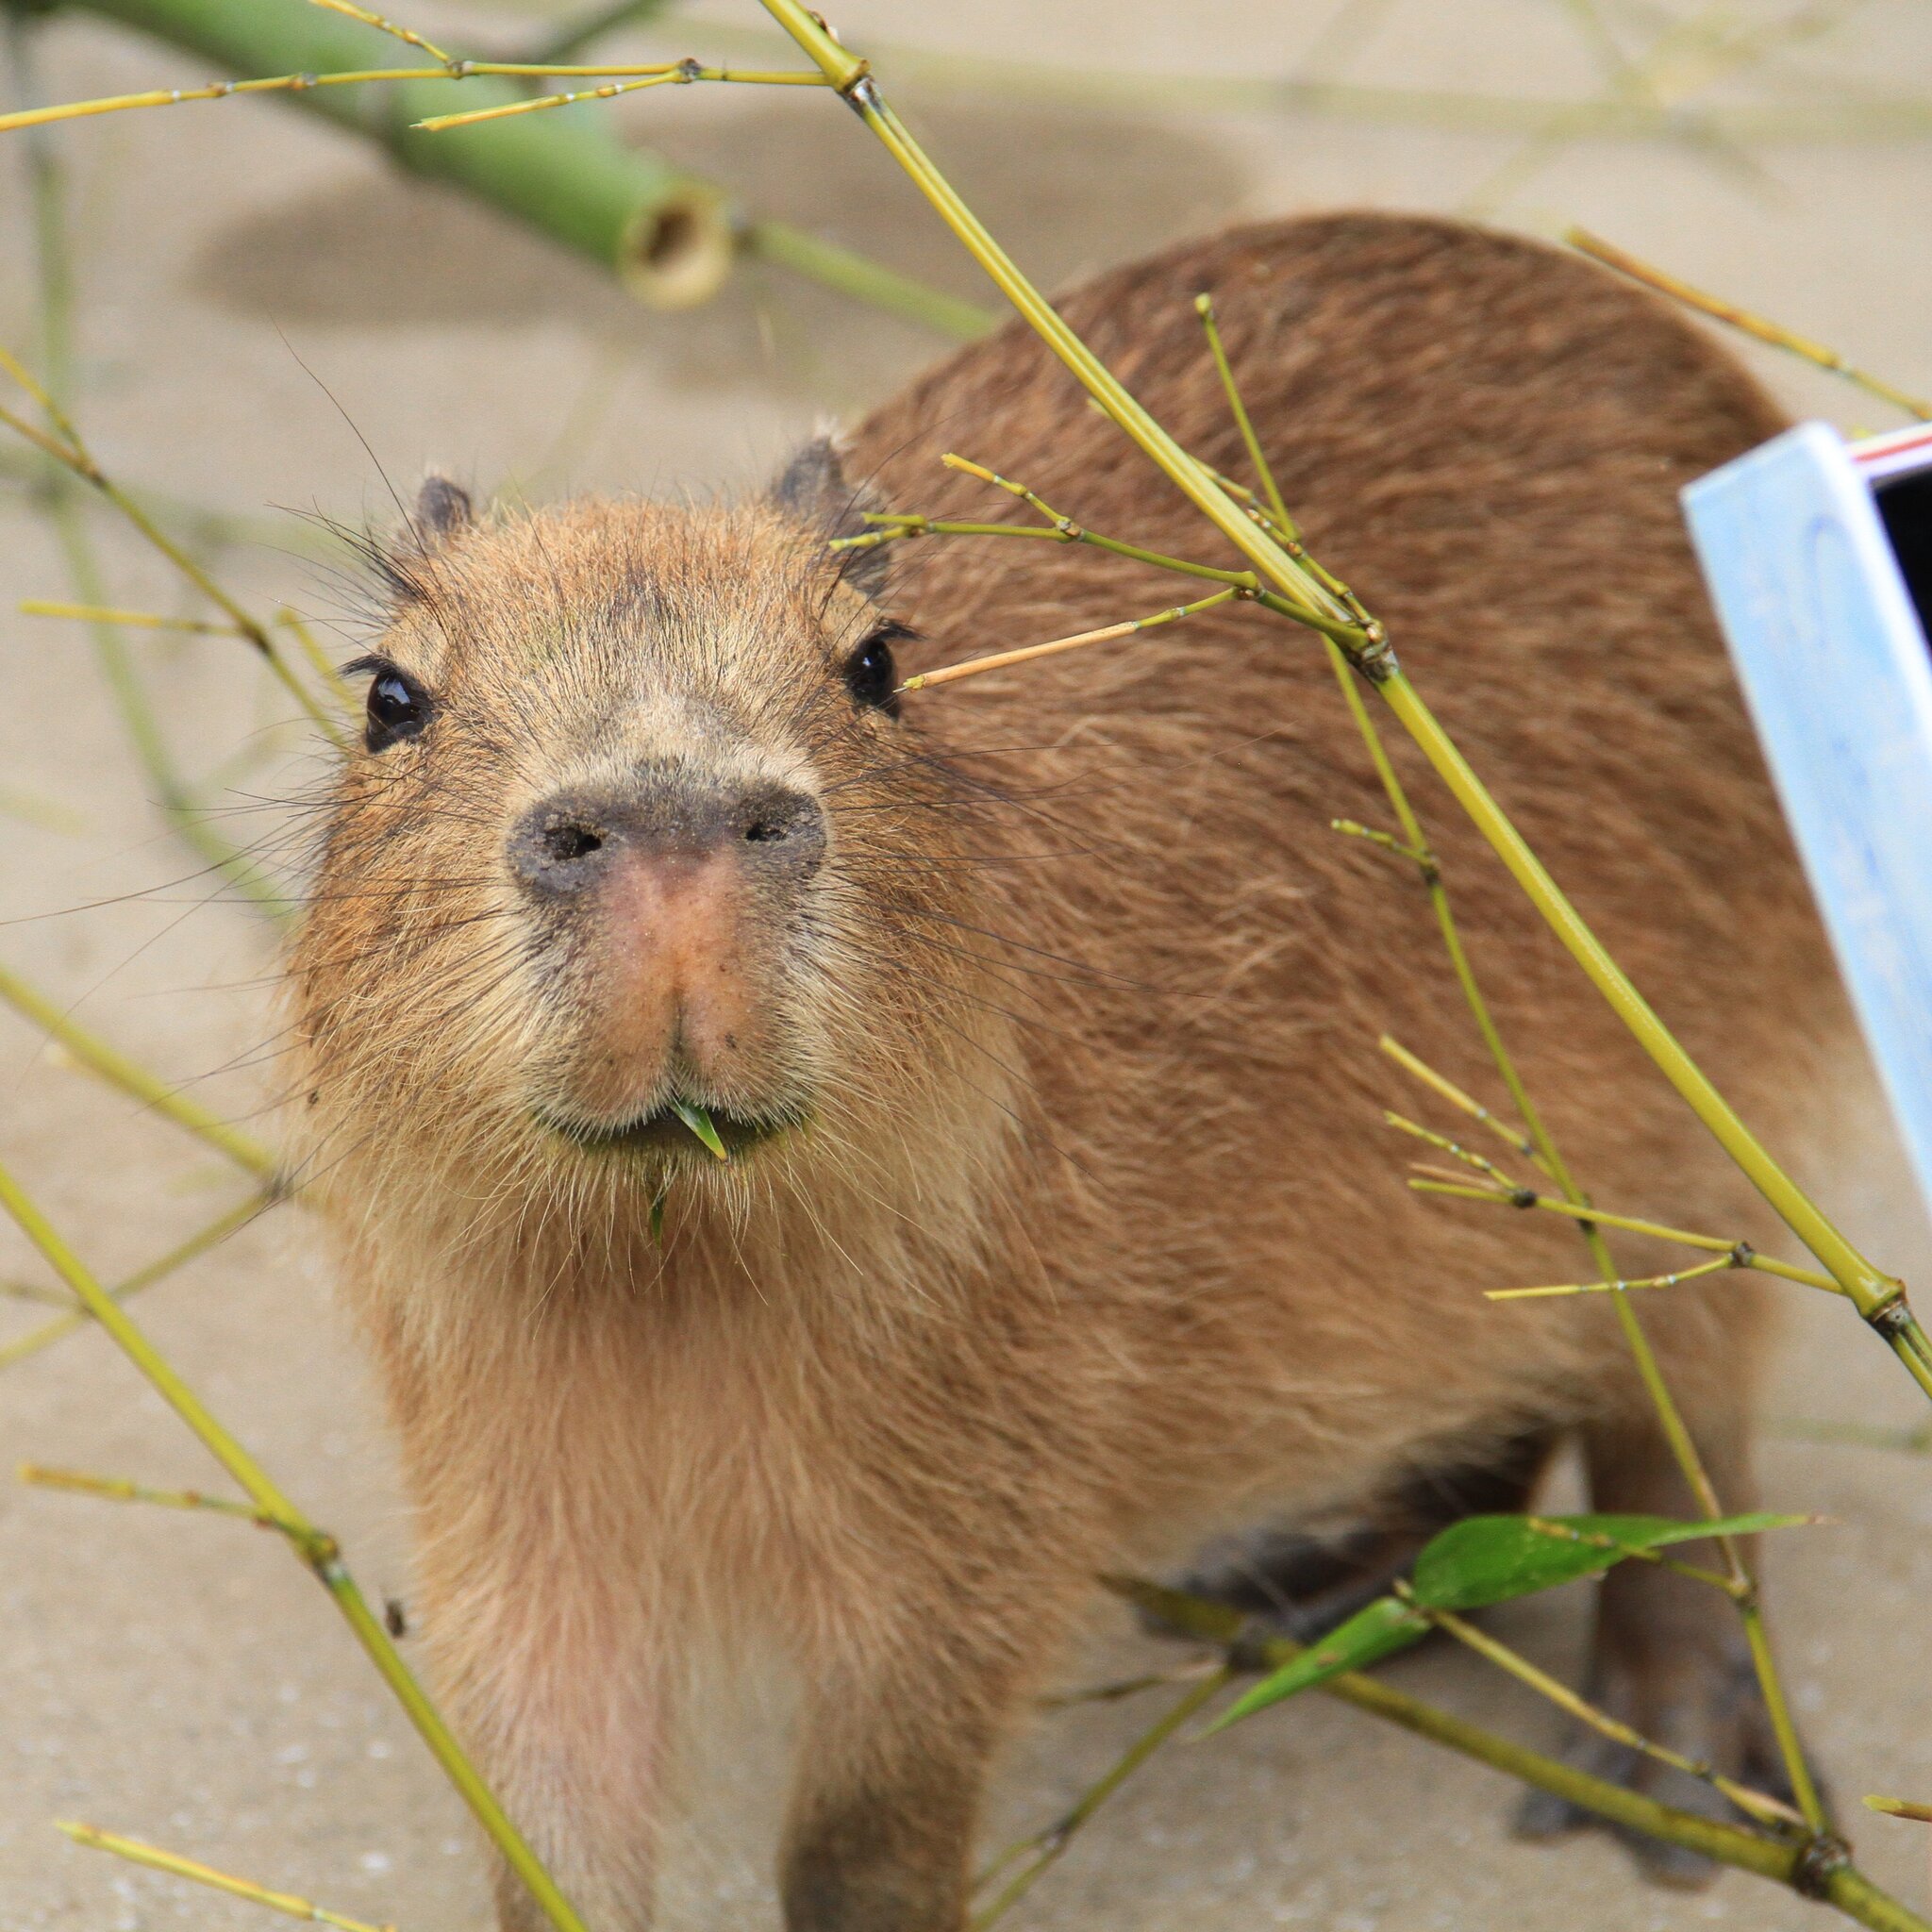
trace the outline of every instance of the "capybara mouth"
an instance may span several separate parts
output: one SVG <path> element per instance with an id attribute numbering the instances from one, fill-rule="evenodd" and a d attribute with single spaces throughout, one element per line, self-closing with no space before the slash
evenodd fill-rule
<path id="1" fill-rule="evenodd" d="M 738 1114 L 724 1108 L 675 1099 L 624 1123 L 591 1124 L 536 1108 L 536 1118 L 545 1128 L 590 1153 L 614 1155 L 639 1155 L 726 1161 L 805 1123 L 806 1115 L 798 1108 L 785 1108 L 758 1116 Z"/>

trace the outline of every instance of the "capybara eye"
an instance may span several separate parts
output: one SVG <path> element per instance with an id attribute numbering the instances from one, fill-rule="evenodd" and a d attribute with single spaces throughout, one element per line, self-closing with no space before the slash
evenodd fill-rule
<path id="1" fill-rule="evenodd" d="M 848 658 L 844 671 L 845 683 L 857 703 L 896 715 L 898 708 L 896 694 L 897 677 L 891 641 L 913 636 L 904 625 L 893 624 L 882 626 L 867 637 Z"/>
<path id="2" fill-rule="evenodd" d="M 367 667 L 375 671 L 367 700 L 365 741 L 371 752 L 380 751 L 398 741 L 418 735 L 429 722 L 432 708 L 428 694 L 394 666 L 381 663 Z"/>

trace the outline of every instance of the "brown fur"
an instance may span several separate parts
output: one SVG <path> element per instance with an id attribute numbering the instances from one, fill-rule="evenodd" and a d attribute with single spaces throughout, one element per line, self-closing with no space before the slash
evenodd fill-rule
<path id="1" fill-rule="evenodd" d="M 423 739 L 350 762 L 294 967 L 316 1141 L 422 1518 L 422 1604 L 444 1697 L 514 1813 L 601 1932 L 641 1927 L 691 1633 L 781 1643 L 807 1687 L 784 1886 L 795 1932 L 956 1932 L 986 1764 L 1055 1663 L 1098 1571 L 1179 1559 L 1215 1532 L 1348 1506 L 1572 1425 L 1591 1430 L 1606 1507 L 1681 1507 L 1607 1304 L 1484 1305 L 1482 1287 L 1575 1277 L 1588 1261 L 1564 1227 L 1409 1195 L 1380 1108 L 1431 1110 L 1373 1050 L 1385 1026 L 1454 1077 L 1494 1091 L 1412 874 L 1327 822 L 1388 817 L 1317 641 L 1249 608 L 907 699 L 903 720 L 854 708 L 837 665 L 883 611 L 923 631 L 901 675 L 1174 602 L 1175 580 L 1081 550 L 968 539 L 898 546 L 882 587 L 841 579 L 822 541 L 847 507 L 836 470 L 813 456 L 775 497 L 727 508 L 592 502 L 466 527 L 441 494 L 383 649 L 437 694 Z M 1539 246 L 1431 221 L 1347 215 L 1239 231 L 1106 276 L 1068 299 L 1068 317 L 1187 446 L 1233 474 L 1243 465 L 1191 306 L 1211 289 L 1253 412 L 1312 546 L 1385 620 L 1404 664 L 1611 949 L 1748 1116 L 1774 1133 L 1808 1083 L 1836 1012 L 1828 967 L 1682 537 L 1675 489 L 1779 427 L 1775 410 L 1725 355 L 1653 302 Z M 546 796 L 662 758 L 815 799 L 827 827 L 824 863 L 792 898 L 719 885 L 676 944 L 719 947 L 712 1046 L 675 1045 L 634 1012 L 647 912 L 558 926 L 536 919 L 503 859 L 517 818 Z M 1494 1007 L 1573 1160 L 1601 1201 L 1729 1232 L 1751 1211 L 1735 1179 L 1402 743 Z M 949 447 L 999 466 L 1097 530 L 1221 562 L 1212 534 L 1017 325 L 945 363 L 858 430 L 844 468 L 890 505 L 987 519 L 1008 505 L 936 464 Z M 1607 1611 L 1605 1695 L 1718 1748 L 1720 1625 L 1651 1575 L 1624 1585 Z M 1727 1496 L 1747 1493 L 1743 1413 L 1759 1322 L 1753 1286 L 1730 1276 L 1641 1309 Z M 645 1160 L 587 1153 L 531 1122 L 532 1104 L 613 1110 L 674 1077 L 724 1109 L 805 1108 L 813 1121 L 716 1165 L 691 1142 Z M 648 1210 L 669 1162 L 664 1242 L 652 1245 Z"/>

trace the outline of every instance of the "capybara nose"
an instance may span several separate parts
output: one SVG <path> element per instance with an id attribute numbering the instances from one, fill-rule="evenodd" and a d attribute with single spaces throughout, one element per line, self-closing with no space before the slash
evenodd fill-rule
<path id="1" fill-rule="evenodd" d="M 816 870 L 824 849 L 824 815 L 811 797 L 777 783 L 733 786 L 677 769 L 647 768 L 621 785 L 566 790 L 540 802 L 524 815 L 510 834 L 507 852 L 511 869 L 525 885 L 546 897 L 566 897 L 593 890 L 620 860 L 629 857 L 688 864 L 736 851 L 751 877 L 800 883 Z"/>

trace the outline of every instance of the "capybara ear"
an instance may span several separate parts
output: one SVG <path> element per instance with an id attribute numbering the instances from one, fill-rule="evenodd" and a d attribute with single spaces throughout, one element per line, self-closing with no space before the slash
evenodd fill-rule
<path id="1" fill-rule="evenodd" d="M 875 508 L 875 499 L 866 485 L 855 485 L 846 477 L 837 445 L 830 435 L 821 432 L 793 454 L 771 487 L 769 498 L 782 511 L 820 532 L 826 541 L 860 536 L 869 532 L 864 513 Z M 887 545 L 834 552 L 842 579 L 869 596 L 876 596 L 884 587 L 889 561 Z"/>
<path id="2" fill-rule="evenodd" d="M 419 543 L 425 551 L 436 549 L 473 525 L 475 519 L 471 496 L 459 484 L 433 470 L 426 475 L 419 490 L 412 520 Z"/>

